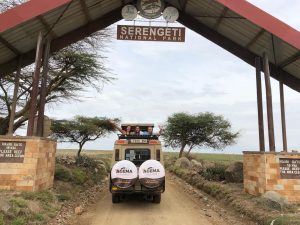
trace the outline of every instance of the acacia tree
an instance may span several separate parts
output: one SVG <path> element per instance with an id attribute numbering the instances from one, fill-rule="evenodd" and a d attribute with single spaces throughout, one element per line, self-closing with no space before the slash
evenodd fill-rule
<path id="1" fill-rule="evenodd" d="M 79 42 L 69 46 L 54 54 L 50 59 L 46 103 L 56 103 L 73 100 L 80 100 L 81 92 L 90 86 L 100 92 L 104 84 L 114 79 L 107 75 L 109 71 L 104 65 L 103 49 L 105 48 L 111 37 L 111 31 L 106 29 L 95 33 Z M 23 125 L 28 119 L 28 114 L 30 103 L 30 95 L 32 88 L 32 78 L 33 66 L 29 66 L 21 70 L 21 82 L 17 99 L 18 103 L 15 118 L 14 131 Z M 11 73 L 0 79 L 0 135 L 6 134 L 8 130 L 12 101 L 13 90 L 15 81 L 15 74 Z M 22 0 L 8 0 L 0 3 L 0 11 L 4 11 L 25 1 Z M 36 105 L 39 106 L 39 97 Z"/>
<path id="2" fill-rule="evenodd" d="M 57 139 L 61 142 L 65 142 L 76 143 L 79 145 L 79 148 L 76 156 L 80 157 L 80 154 L 85 143 L 89 141 L 94 141 L 107 135 L 115 131 L 115 127 L 113 123 L 109 119 L 105 118 L 95 117 L 86 117 L 78 116 L 71 120 L 58 120 L 53 122 L 51 128 L 52 132 L 53 132 L 52 136 Z M 114 121 L 118 121 L 116 118 Z"/>
<path id="3" fill-rule="evenodd" d="M 231 126 L 230 122 L 224 119 L 223 116 L 217 115 L 212 114 L 214 113 L 207 112 L 205 113 L 200 113 L 193 115 L 186 113 L 176 113 L 168 117 L 162 136 L 166 144 L 167 145 L 173 148 L 180 148 L 179 157 L 182 157 L 184 151 L 188 146 L 187 156 L 193 148 L 198 147 L 207 147 L 215 149 L 221 149 L 225 147 L 234 143 L 237 138 L 239 134 L 238 132 L 235 133 L 231 131 Z"/>

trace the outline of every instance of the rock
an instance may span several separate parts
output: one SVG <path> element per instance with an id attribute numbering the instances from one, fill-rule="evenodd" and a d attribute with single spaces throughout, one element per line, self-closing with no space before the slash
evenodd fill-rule
<path id="1" fill-rule="evenodd" d="M 289 204 L 288 200 L 284 197 L 282 196 L 278 193 L 274 191 L 268 191 L 262 195 L 262 197 L 270 200 L 279 204 L 280 204 L 281 208 L 284 204 L 285 205 Z"/>
<path id="2" fill-rule="evenodd" d="M 81 215 L 83 212 L 83 210 L 81 206 L 77 206 L 79 207 L 76 207 L 74 211 L 76 215 Z"/>
<path id="3" fill-rule="evenodd" d="M 227 182 L 236 183 L 243 183 L 243 163 L 241 162 L 235 162 L 235 163 L 229 166 L 225 171 L 225 179 Z"/>
<path id="4" fill-rule="evenodd" d="M 105 165 L 104 161 L 102 160 L 97 160 L 97 163 L 100 164 Z"/>
<path id="5" fill-rule="evenodd" d="M 104 164 L 99 164 L 98 167 L 99 170 L 102 171 L 107 172 L 107 170 Z"/>
<path id="6" fill-rule="evenodd" d="M 216 166 L 217 165 L 213 162 L 209 161 L 205 161 L 204 160 L 203 165 L 205 171 L 207 168 L 212 168 Z"/>
<path id="7" fill-rule="evenodd" d="M 183 169 L 187 169 L 191 167 L 191 163 L 186 157 L 182 157 L 176 160 L 178 161 L 175 162 L 175 166 L 176 166 Z"/>
<path id="8" fill-rule="evenodd" d="M 0 197 L 0 211 L 7 213 L 10 208 L 10 206 L 9 202 L 6 198 Z"/>
<path id="9" fill-rule="evenodd" d="M 198 173 L 200 173 L 204 171 L 204 167 L 201 162 L 200 162 L 196 160 L 192 159 L 191 161 L 192 169 Z"/>

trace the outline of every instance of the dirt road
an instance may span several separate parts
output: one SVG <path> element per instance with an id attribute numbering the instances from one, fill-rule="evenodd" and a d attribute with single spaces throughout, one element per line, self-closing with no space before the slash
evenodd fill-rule
<path id="1" fill-rule="evenodd" d="M 166 188 L 166 192 L 162 196 L 161 204 L 155 204 L 132 198 L 124 201 L 119 204 L 111 204 L 111 195 L 107 190 L 103 191 L 101 197 L 96 204 L 89 209 L 82 215 L 77 217 L 72 223 L 78 225 L 254 225 L 254 223 L 249 222 L 241 217 L 225 210 L 216 202 L 208 198 L 173 176 L 168 176 Z"/>

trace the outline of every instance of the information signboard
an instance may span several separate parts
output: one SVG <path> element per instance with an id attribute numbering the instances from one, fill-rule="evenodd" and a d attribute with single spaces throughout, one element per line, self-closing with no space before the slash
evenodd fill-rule
<path id="1" fill-rule="evenodd" d="M 0 141 L 0 163 L 23 163 L 24 159 L 25 150 L 26 142 L 22 142 L 6 141 Z"/>
<path id="2" fill-rule="evenodd" d="M 282 158 L 279 159 L 280 169 L 280 174 L 282 179 L 300 179 L 300 159 Z"/>

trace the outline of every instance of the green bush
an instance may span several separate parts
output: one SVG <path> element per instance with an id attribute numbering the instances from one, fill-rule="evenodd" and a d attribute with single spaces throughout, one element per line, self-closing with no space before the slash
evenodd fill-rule
<path id="1" fill-rule="evenodd" d="M 27 207 L 27 204 L 25 200 L 17 198 L 14 198 L 10 199 L 10 202 L 13 206 L 14 207 L 24 208 Z"/>
<path id="2" fill-rule="evenodd" d="M 41 214 L 35 214 L 34 217 L 35 220 L 39 221 L 43 221 L 44 220 L 44 216 Z"/>
<path id="3" fill-rule="evenodd" d="M 25 225 L 26 223 L 25 219 L 22 217 L 18 217 L 16 218 L 12 221 L 11 225 Z"/>
<path id="4" fill-rule="evenodd" d="M 67 182 L 72 180 L 72 175 L 69 169 L 62 165 L 58 164 L 56 164 L 55 172 L 55 176 L 54 174 L 56 180 L 59 180 Z"/>
<path id="5" fill-rule="evenodd" d="M 51 192 L 47 190 L 42 190 L 44 191 L 30 192 L 21 192 L 21 194 L 19 196 L 27 200 L 38 200 L 45 203 L 46 202 L 53 202 L 54 200 L 54 196 Z"/>
<path id="6" fill-rule="evenodd" d="M 21 192 L 19 196 L 27 200 L 34 200 L 35 198 L 35 192 L 30 192 L 25 191 Z"/>
<path id="7" fill-rule="evenodd" d="M 59 201 L 66 201 L 71 199 L 72 195 L 69 193 L 61 193 L 63 194 L 59 194 L 57 197 Z"/>
<path id="8" fill-rule="evenodd" d="M 207 180 L 212 181 L 221 181 L 225 180 L 225 174 L 226 166 L 217 164 L 213 167 L 210 167 L 205 170 L 201 175 Z"/>
<path id="9" fill-rule="evenodd" d="M 72 181 L 76 184 L 80 185 L 84 184 L 87 180 L 87 176 L 85 172 L 84 172 L 78 168 L 75 168 L 77 169 L 72 170 Z"/>
<path id="10" fill-rule="evenodd" d="M 96 159 L 89 157 L 85 155 L 81 155 L 83 156 L 77 157 L 75 158 L 76 164 L 76 165 L 80 167 L 91 168 L 93 169 L 97 167 L 98 165 L 98 163 Z"/>
<path id="11" fill-rule="evenodd" d="M 4 215 L 0 213 L 0 225 L 4 225 Z"/>
<path id="12" fill-rule="evenodd" d="M 54 197 L 54 196 L 50 191 L 47 190 L 41 191 L 36 192 L 36 198 L 34 198 L 42 202 L 46 203 L 53 202 L 55 198 Z"/>

